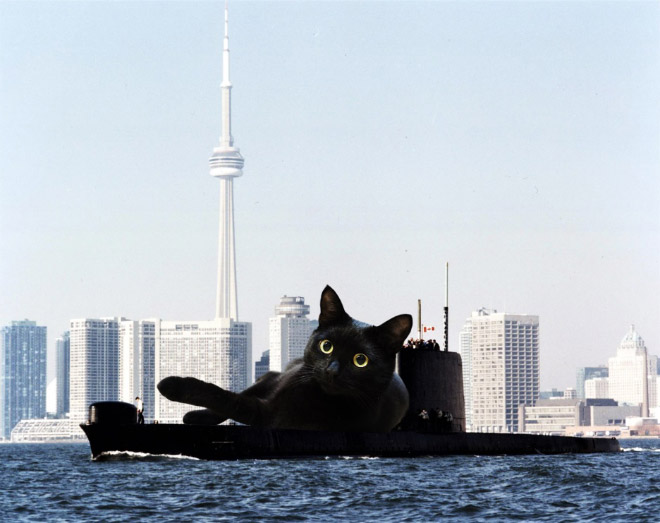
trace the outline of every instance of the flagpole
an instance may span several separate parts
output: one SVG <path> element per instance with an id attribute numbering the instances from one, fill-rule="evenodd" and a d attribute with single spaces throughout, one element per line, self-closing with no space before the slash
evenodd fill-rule
<path id="1" fill-rule="evenodd" d="M 449 264 L 450 263 L 446 262 L 445 273 L 445 295 L 444 318 L 444 350 L 448 351 L 449 344 L 448 337 L 449 308 L 448 306 L 449 302 L 448 274 L 449 270 Z"/>

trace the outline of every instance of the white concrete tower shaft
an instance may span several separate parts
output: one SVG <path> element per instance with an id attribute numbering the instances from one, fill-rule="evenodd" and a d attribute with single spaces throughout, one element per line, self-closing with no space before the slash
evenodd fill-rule
<path id="1" fill-rule="evenodd" d="M 209 161 L 211 175 L 220 179 L 220 209 L 218 259 L 218 275 L 216 309 L 215 318 L 228 318 L 238 321 L 238 308 L 236 274 L 235 239 L 233 201 L 233 179 L 242 175 L 244 160 L 238 148 L 233 146 L 233 138 L 231 134 L 231 92 L 232 86 L 229 75 L 228 9 L 225 5 L 225 31 L 223 45 L 223 73 L 221 86 L 222 100 L 222 133 L 219 146 L 215 147 Z"/>

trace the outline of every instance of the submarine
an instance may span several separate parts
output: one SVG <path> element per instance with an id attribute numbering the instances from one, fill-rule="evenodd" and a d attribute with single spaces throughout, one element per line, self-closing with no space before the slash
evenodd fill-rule
<path id="1" fill-rule="evenodd" d="M 137 408 L 129 403 L 109 401 L 90 404 L 88 422 L 80 424 L 89 441 L 93 460 L 111 459 L 122 452 L 165 456 L 181 456 L 207 460 L 273 459 L 344 457 L 402 457 L 468 455 L 514 455 L 537 454 L 600 453 L 620 452 L 621 448 L 616 438 L 575 437 L 513 433 L 488 433 L 466 432 L 461 357 L 455 352 L 420 349 L 403 349 L 398 356 L 399 374 L 409 391 L 409 408 L 400 425 L 390 432 L 340 432 L 262 428 L 242 425 L 137 424 Z"/>

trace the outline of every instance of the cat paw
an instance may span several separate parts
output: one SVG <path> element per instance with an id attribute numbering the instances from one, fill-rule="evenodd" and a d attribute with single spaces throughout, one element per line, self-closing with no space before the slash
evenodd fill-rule
<path id="1" fill-rule="evenodd" d="M 196 410 L 187 412 L 183 418 L 183 423 L 193 425 L 218 425 L 227 419 L 219 415 L 214 412 L 207 409 L 202 410 Z"/>
<path id="2" fill-rule="evenodd" d="M 178 377 L 174 376 L 170 376 L 160 381 L 157 385 L 159 392 L 166 398 L 173 401 L 185 402 L 185 397 L 187 389 L 187 378 Z"/>

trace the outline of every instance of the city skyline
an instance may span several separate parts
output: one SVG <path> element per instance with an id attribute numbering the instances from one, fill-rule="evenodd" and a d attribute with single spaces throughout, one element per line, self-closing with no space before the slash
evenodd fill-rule
<path id="1" fill-rule="evenodd" d="M 452 262 L 450 348 L 457 351 L 462 320 L 479 307 L 540 316 L 541 388 L 573 386 L 576 367 L 605 364 L 628 326 L 634 322 L 652 354 L 660 353 L 660 278 L 658 146 L 660 114 L 659 6 L 652 4 L 487 4 L 419 3 L 263 4 L 235 1 L 231 6 L 235 133 L 250 162 L 250 172 L 236 192 L 238 280 L 241 290 L 241 316 L 254 323 L 253 362 L 267 347 L 268 318 L 273 305 L 282 294 L 305 296 L 316 318 L 321 289 L 329 282 L 361 318 L 376 323 L 401 312 L 415 313 L 417 298 L 423 301 L 423 323 L 442 328 L 443 262 Z M 2 175 L 1 224 L 8 256 L 1 261 L 1 324 L 26 317 L 48 326 L 51 373 L 55 338 L 65 331 L 71 318 L 121 316 L 136 318 L 212 318 L 217 257 L 217 186 L 207 179 L 208 137 L 219 136 L 218 119 L 223 7 L 219 4 L 46 4 L 0 3 Z M 361 28 L 375 20 L 377 27 L 367 37 Z"/>

